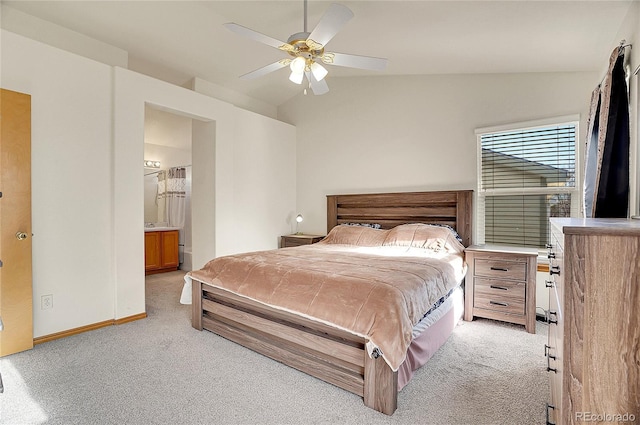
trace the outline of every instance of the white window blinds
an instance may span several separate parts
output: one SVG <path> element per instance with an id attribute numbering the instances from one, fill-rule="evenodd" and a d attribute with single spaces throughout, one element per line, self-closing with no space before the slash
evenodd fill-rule
<path id="1" fill-rule="evenodd" d="M 571 198 L 576 192 L 575 160 L 576 156 L 576 123 L 561 124 L 477 134 L 480 146 L 479 195 L 479 205 L 478 216 L 481 232 L 480 239 L 487 243 L 537 247 L 543 247 L 548 241 L 548 217 L 571 217 L 572 205 L 578 204 Z"/>

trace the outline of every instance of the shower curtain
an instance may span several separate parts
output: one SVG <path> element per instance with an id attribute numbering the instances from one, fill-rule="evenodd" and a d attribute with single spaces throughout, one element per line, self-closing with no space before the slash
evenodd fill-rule
<path id="1" fill-rule="evenodd" d="M 158 222 L 167 222 L 168 226 L 184 228 L 185 218 L 186 192 L 186 169 L 183 167 L 174 167 L 158 173 Z"/>
<path id="2" fill-rule="evenodd" d="M 163 223 L 167 222 L 166 215 L 166 195 L 167 188 L 166 184 L 167 172 L 164 170 L 160 170 L 157 175 L 158 182 L 157 183 L 157 193 L 156 197 L 157 213 L 158 216 L 157 221 L 159 223 Z"/>
<path id="3" fill-rule="evenodd" d="M 624 47 L 620 46 L 612 52 L 607 73 L 603 81 L 592 93 L 590 112 L 587 123 L 587 141 L 584 184 L 584 217 L 627 217 L 629 204 L 629 161 L 630 147 L 628 91 L 624 67 Z"/>

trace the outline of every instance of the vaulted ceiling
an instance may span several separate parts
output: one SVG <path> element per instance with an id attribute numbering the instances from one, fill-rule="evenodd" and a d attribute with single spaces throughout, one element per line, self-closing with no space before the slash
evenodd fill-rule
<path id="1" fill-rule="evenodd" d="M 603 71 L 612 48 L 621 40 L 614 39 L 630 6 L 630 1 L 419 1 L 337 0 L 354 11 L 355 17 L 328 43 L 328 51 L 389 58 L 388 68 L 381 72 L 359 70 L 330 66 L 327 81 L 331 88 L 331 79 L 351 76 L 482 73 Z M 110 44 L 129 52 L 129 68 L 182 86 L 195 76 L 278 106 L 300 92 L 302 87 L 289 82 L 287 70 L 280 70 L 256 80 L 239 80 L 239 76 L 285 57 L 284 52 L 242 37 L 225 29 L 223 23 L 234 22 L 285 42 L 289 36 L 303 30 L 303 1 L 54 1 L 2 1 L 8 6 Z M 331 2 L 310 0 L 308 4 L 308 29 L 312 30 Z"/>

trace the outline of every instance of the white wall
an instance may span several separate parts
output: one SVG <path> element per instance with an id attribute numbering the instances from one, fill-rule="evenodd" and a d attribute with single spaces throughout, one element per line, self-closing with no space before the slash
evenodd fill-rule
<path id="1" fill-rule="evenodd" d="M 145 105 L 144 143 L 190 151 L 192 146 L 192 123 L 191 118 L 171 113 Z"/>
<path id="2" fill-rule="evenodd" d="M 322 96 L 299 96 L 279 107 L 279 119 L 296 125 L 298 138 L 297 161 L 297 209 L 305 216 L 304 231 L 311 233 L 326 233 L 326 195 L 346 193 L 454 189 L 476 189 L 476 128 L 580 113 L 583 124 L 591 92 L 600 77 L 595 73 L 532 73 L 503 75 L 453 75 L 351 78 L 328 80 L 331 92 Z"/>
<path id="3" fill-rule="evenodd" d="M 32 195 L 34 337 L 40 336 L 114 318 L 114 275 L 112 265 L 112 197 L 112 121 L 111 100 L 112 92 L 111 67 L 28 39 L 2 29 L 1 45 L 2 69 L 0 85 L 4 88 L 30 94 L 32 105 Z M 53 309 L 40 310 L 40 297 L 47 294 L 53 294 Z"/>
<path id="4" fill-rule="evenodd" d="M 236 212 L 235 217 L 236 238 L 239 244 L 235 251 L 250 251 L 278 248 L 279 236 L 291 233 L 291 222 L 295 223 L 295 199 L 291 199 L 290 194 L 296 191 L 296 155 L 295 128 L 251 112 L 239 110 L 236 116 L 236 127 L 237 141 L 234 154 L 236 170 L 246 170 L 242 173 L 235 172 L 234 187 Z M 264 232 L 270 228 L 278 233 Z M 261 182 L 260 187 L 256 188 L 256 182 Z M 265 182 L 277 183 L 271 185 Z"/>
<path id="5" fill-rule="evenodd" d="M 194 178 L 193 196 L 194 264 L 199 267 L 214 256 L 249 249 L 255 242 L 238 240 L 235 219 L 248 198 L 255 211 L 275 211 L 259 218 L 260 226 L 255 228 L 254 241 L 274 240 L 286 229 L 281 220 L 295 208 L 295 187 L 290 183 L 295 177 L 294 173 L 268 172 L 270 166 L 281 168 L 283 162 L 290 162 L 295 148 L 294 129 L 288 125 L 242 111 L 230 104 L 120 68 L 112 67 L 3 30 L 1 36 L 1 87 L 32 95 L 32 161 L 34 338 L 108 320 L 129 317 L 145 311 L 144 277 L 143 198 L 144 119 L 146 104 L 198 120 L 193 126 Z M 255 173 L 255 164 L 233 157 L 244 152 L 236 151 L 235 143 L 245 143 L 253 128 L 263 133 L 245 146 L 271 151 L 266 145 L 275 143 L 275 152 L 282 152 L 284 157 L 263 156 L 259 168 L 266 173 Z M 276 187 L 281 188 L 279 211 L 273 210 L 270 202 L 261 205 L 262 195 Z M 40 310 L 40 296 L 53 294 L 53 309 Z M 235 191 L 236 179 L 247 192 L 239 197 Z M 241 141 L 236 134 L 238 123 L 243 126 Z"/>
<path id="6" fill-rule="evenodd" d="M 30 15 L 1 3 L 0 10 L 2 28 L 33 40 L 39 41 L 75 54 L 101 62 L 108 65 L 126 67 L 128 66 L 128 52 L 119 48 L 70 30 L 64 27 Z"/>
<path id="7" fill-rule="evenodd" d="M 277 107 L 275 106 L 239 93 L 224 87 L 196 77 L 190 82 L 189 88 L 197 92 L 225 101 L 245 110 L 251 111 L 272 118 L 277 118 Z"/>

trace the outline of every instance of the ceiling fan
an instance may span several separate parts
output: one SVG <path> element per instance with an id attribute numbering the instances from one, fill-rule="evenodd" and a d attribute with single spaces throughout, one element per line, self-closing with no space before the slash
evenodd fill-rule
<path id="1" fill-rule="evenodd" d="M 313 93 L 319 95 L 327 93 L 329 89 L 325 79 L 328 71 L 320 62 L 331 65 L 371 70 L 382 70 L 386 67 L 387 59 L 372 57 L 330 52 L 325 51 L 325 46 L 344 26 L 354 15 L 352 11 L 343 5 L 333 3 L 322 17 L 312 32 L 307 32 L 307 0 L 304 0 L 304 31 L 293 34 L 289 37 L 286 43 L 235 23 L 227 23 L 223 25 L 231 31 L 254 40 L 287 52 L 291 56 L 240 76 L 241 79 L 250 79 L 257 78 L 289 65 L 291 72 L 289 80 L 297 84 L 302 84 L 305 76 Z"/>

